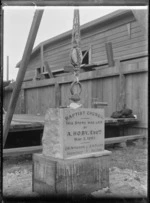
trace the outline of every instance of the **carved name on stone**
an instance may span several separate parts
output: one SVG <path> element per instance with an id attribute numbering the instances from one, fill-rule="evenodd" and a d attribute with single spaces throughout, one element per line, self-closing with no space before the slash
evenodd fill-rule
<path id="1" fill-rule="evenodd" d="M 43 140 L 43 154 L 49 156 L 57 158 L 68 158 L 80 155 L 89 155 L 100 152 L 104 150 L 104 109 L 89 109 L 83 108 L 75 109 L 65 108 L 63 109 L 49 109 L 46 115 L 45 120 L 45 124 L 43 137 L 42 142 Z"/>

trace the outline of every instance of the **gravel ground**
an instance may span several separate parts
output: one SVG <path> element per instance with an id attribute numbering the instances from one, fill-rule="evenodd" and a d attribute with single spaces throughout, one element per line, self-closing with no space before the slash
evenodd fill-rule
<path id="1" fill-rule="evenodd" d="M 147 146 L 143 142 L 139 142 L 135 144 L 137 145 L 133 145 L 123 148 L 111 148 L 108 150 L 112 151 L 110 173 L 109 172 L 110 180 L 110 188 L 106 188 L 102 190 L 96 191 L 91 196 L 98 197 L 102 197 L 100 196 L 109 197 L 143 197 L 141 198 L 147 197 Z M 29 197 L 38 197 L 38 194 L 32 192 L 32 160 L 31 156 L 12 158 L 8 158 L 4 160 L 3 167 L 3 196 L 6 197 L 12 196 L 16 197 L 20 197 L 24 196 Z"/>

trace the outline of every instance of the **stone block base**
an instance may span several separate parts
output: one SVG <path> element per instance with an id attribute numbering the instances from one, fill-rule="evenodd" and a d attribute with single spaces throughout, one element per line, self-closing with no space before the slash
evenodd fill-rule
<path id="1" fill-rule="evenodd" d="M 91 157 L 75 159 L 68 159 L 68 160 L 52 158 L 53 157 L 47 157 L 41 154 L 33 154 L 33 178 L 32 182 L 33 186 L 33 191 L 43 195 L 49 196 L 58 194 L 63 195 L 80 195 L 89 194 L 97 190 L 104 188 L 109 187 L 109 160 L 111 152 L 104 150 L 102 154 L 96 157 Z"/>

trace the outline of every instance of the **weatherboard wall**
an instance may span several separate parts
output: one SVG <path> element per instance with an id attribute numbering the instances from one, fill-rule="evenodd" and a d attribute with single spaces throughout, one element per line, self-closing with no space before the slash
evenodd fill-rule
<path id="1" fill-rule="evenodd" d="M 81 31 L 81 47 L 82 51 L 86 50 L 90 48 L 91 50 L 91 63 L 99 63 L 103 64 L 108 62 L 107 57 L 105 45 L 106 42 L 112 42 L 113 53 L 114 59 L 130 58 L 133 54 L 134 56 L 138 55 L 139 56 L 148 51 L 148 47 L 147 38 L 144 33 L 139 24 L 131 14 L 124 17 L 117 18 L 116 21 L 109 21 L 101 25 L 98 25 L 94 27 L 90 27 L 85 30 Z M 71 34 L 69 34 L 64 37 L 60 38 L 60 39 L 50 43 L 43 44 L 43 57 L 44 61 L 48 61 L 49 65 L 52 70 L 63 69 L 64 66 L 70 64 L 71 37 Z M 24 80 L 30 80 L 34 78 L 36 68 L 41 67 L 41 59 L 40 48 L 32 56 L 30 62 L 28 66 L 27 72 Z"/>
<path id="2" fill-rule="evenodd" d="M 120 94 L 119 90 L 120 86 L 119 75 L 119 67 L 115 66 L 113 67 L 105 68 L 83 73 L 80 74 L 80 80 L 82 85 L 81 102 L 85 108 L 90 108 L 94 105 L 92 104 L 94 97 L 99 101 L 108 103 L 108 105 L 105 109 L 105 116 L 109 118 L 114 111 L 118 110 L 119 98 Z M 147 76 L 148 68 L 148 58 L 146 57 L 141 58 L 123 62 L 121 64 L 125 78 L 125 87 L 124 91 L 125 95 L 125 103 L 127 108 L 131 108 L 133 110 L 133 114 L 137 115 L 137 117 L 140 121 L 139 126 L 143 128 L 147 128 L 147 110 L 148 102 L 147 104 L 148 96 L 147 88 L 148 82 L 148 74 Z M 38 115 L 36 114 L 44 115 L 49 107 L 55 107 L 55 83 L 58 82 L 60 89 L 60 106 L 68 106 L 70 102 L 70 85 L 73 79 L 72 74 L 67 76 L 50 79 L 38 81 L 29 81 L 28 83 L 24 83 L 23 88 L 25 92 L 25 105 L 27 114 L 31 114 Z"/>

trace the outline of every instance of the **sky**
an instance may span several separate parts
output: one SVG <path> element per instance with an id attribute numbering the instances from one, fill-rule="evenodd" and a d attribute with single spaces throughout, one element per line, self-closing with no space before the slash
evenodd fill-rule
<path id="1" fill-rule="evenodd" d="M 30 7 L 15 7 L 7 6 L 3 7 L 4 11 L 4 15 L 3 44 L 3 79 L 6 80 L 7 62 L 7 56 L 9 56 L 9 80 L 15 80 L 18 72 L 18 68 L 15 68 L 17 63 L 21 60 L 25 47 L 30 29 L 35 11 L 37 8 L 36 6 Z M 46 40 L 72 29 L 73 23 L 73 14 L 75 7 L 44 7 L 44 11 L 40 25 L 33 48 L 41 42 Z M 107 14 L 115 11 L 119 9 L 129 9 L 129 7 L 112 7 L 114 6 L 108 7 L 79 7 L 80 15 L 80 25 L 84 24 Z"/>

